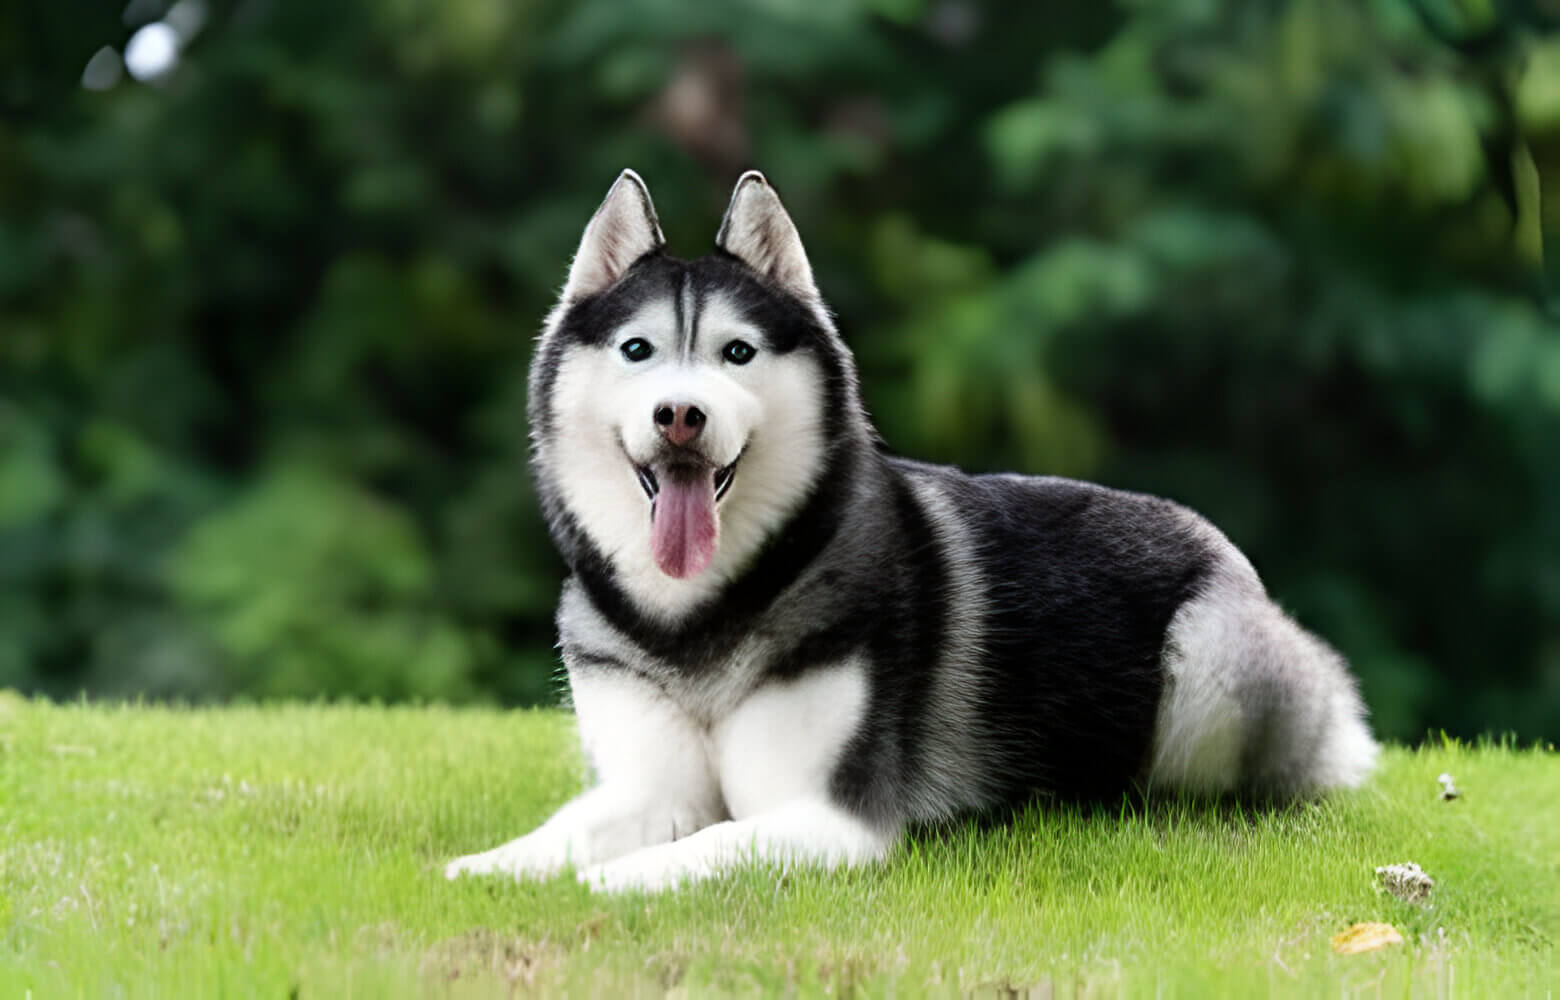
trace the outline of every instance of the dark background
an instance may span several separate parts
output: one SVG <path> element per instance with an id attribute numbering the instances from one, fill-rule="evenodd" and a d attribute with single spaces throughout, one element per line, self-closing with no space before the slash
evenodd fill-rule
<path id="1" fill-rule="evenodd" d="M 0 685 L 58 696 L 337 696 L 533 702 L 554 696 L 551 613 L 561 573 L 525 474 L 524 374 L 533 338 L 589 214 L 624 165 L 648 179 L 674 253 L 704 253 L 738 172 L 759 165 L 783 193 L 862 369 L 871 410 L 895 450 L 972 467 L 1066 474 L 1169 495 L 1206 513 L 1249 553 L 1282 604 L 1352 658 L 1381 733 L 1410 740 L 1436 730 L 1560 736 L 1560 225 L 1560 0 L 1191 0 L 1010 5 L 978 0 L 568 0 L 379 0 L 0 3 Z M 133 34 L 163 17 L 181 34 L 177 66 L 147 82 L 119 65 Z"/>

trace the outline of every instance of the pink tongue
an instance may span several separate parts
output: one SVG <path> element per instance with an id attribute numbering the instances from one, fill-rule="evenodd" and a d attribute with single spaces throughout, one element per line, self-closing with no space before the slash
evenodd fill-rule
<path id="1" fill-rule="evenodd" d="M 661 571 L 675 578 L 688 578 L 704 570 L 713 558 L 718 534 L 716 518 L 713 475 L 705 468 L 668 467 L 659 471 L 660 488 L 653 507 L 651 534 L 652 553 Z"/>

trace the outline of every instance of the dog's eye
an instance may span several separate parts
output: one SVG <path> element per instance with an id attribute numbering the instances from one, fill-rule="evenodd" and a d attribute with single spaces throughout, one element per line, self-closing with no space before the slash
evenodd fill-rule
<path id="1" fill-rule="evenodd" d="M 647 360 L 654 352 L 654 348 L 648 341 L 642 338 L 632 338 L 624 343 L 620 349 L 624 357 L 631 362 L 637 362 Z"/>
<path id="2" fill-rule="evenodd" d="M 743 365 L 752 360 L 756 353 L 756 349 L 745 341 L 739 340 L 733 340 L 723 347 L 722 354 L 724 358 L 734 364 Z"/>

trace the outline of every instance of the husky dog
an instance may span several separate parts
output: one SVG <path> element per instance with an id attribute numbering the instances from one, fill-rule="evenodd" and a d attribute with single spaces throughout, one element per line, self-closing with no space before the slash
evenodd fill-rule
<path id="1" fill-rule="evenodd" d="M 746 860 L 838 866 L 882 860 L 906 827 L 1045 796 L 1100 799 L 1140 786 L 1295 798 L 1361 783 L 1377 754 L 1355 686 L 1340 657 L 1275 607 L 1246 557 L 1200 516 L 1167 500 L 1054 477 L 967 474 L 890 455 L 864 413 L 852 357 L 825 308 L 795 226 L 761 173 L 740 178 L 710 255 L 689 262 L 669 255 L 645 184 L 624 170 L 587 226 L 558 303 L 545 322 L 528 383 L 534 474 L 554 541 L 572 570 L 556 616 L 581 740 L 598 782 L 527 836 L 450 863 L 445 872 L 544 877 L 569 868 L 597 889 L 659 889 L 718 873 Z"/>

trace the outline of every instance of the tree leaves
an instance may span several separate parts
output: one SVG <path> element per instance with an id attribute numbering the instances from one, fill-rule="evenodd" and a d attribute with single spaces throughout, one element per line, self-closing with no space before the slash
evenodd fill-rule
<path id="1" fill-rule="evenodd" d="M 841 5 L 590 0 L 517 4 L 348 1 L 324 6 L 217 4 L 160 86 L 78 87 L 92 54 L 129 41 L 119 13 L 41 4 L 0 26 L 0 165 L 0 684 L 51 691 L 270 692 L 530 699 L 547 695 L 558 567 L 525 476 L 524 373 L 532 339 L 605 183 L 631 165 L 653 184 L 673 253 L 706 250 L 737 168 L 760 165 L 785 192 L 824 290 L 860 360 L 872 412 L 895 450 L 979 468 L 1075 474 L 1166 493 L 1204 510 L 1246 548 L 1279 598 L 1351 656 L 1388 735 L 1494 727 L 1536 736 L 1560 726 L 1552 636 L 1560 629 L 1560 332 L 1545 294 L 1559 272 L 1560 115 L 1554 100 L 1560 36 L 1532 5 L 1159 3 L 1055 9 L 879 0 Z"/>

